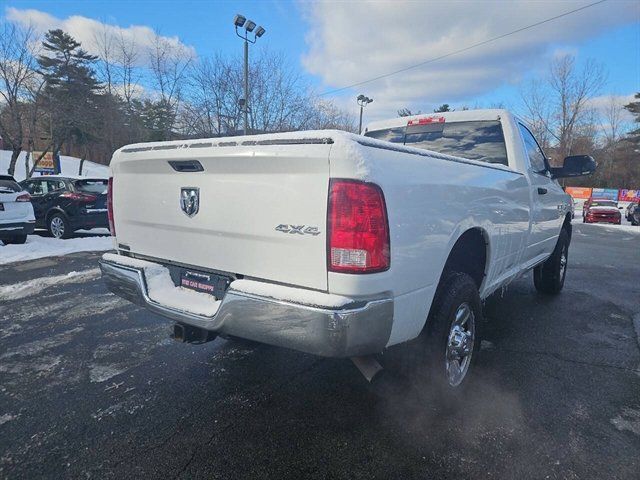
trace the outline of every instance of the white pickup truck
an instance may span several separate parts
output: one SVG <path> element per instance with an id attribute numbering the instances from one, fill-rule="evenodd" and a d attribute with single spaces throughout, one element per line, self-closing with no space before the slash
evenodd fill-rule
<path id="1" fill-rule="evenodd" d="M 558 294 L 564 283 L 571 232 L 571 201 L 554 178 L 589 174 L 596 168 L 592 157 L 567 157 L 562 168 L 552 168 L 524 123 L 505 110 L 479 110 L 398 118 L 369 125 L 364 136 L 328 130 L 239 137 L 138 144 L 121 148 L 113 155 L 108 204 L 111 231 L 115 233 L 117 254 L 104 254 L 100 268 L 111 291 L 175 321 L 175 338 L 196 343 L 212 340 L 217 335 L 238 337 L 324 356 L 364 358 L 417 337 L 424 338 L 425 360 L 436 381 L 453 388 L 462 384 L 479 344 L 477 329 L 482 317 L 481 300 L 531 269 L 538 291 Z"/>

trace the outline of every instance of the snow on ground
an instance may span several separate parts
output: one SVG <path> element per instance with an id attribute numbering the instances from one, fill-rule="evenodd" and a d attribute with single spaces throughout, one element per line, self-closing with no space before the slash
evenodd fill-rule
<path id="1" fill-rule="evenodd" d="M 63 275 L 47 277 L 42 277 L 19 283 L 0 286 L 0 300 L 13 300 L 36 294 L 54 285 L 70 283 L 78 283 L 82 281 L 94 279 L 100 277 L 100 268 L 91 269 L 79 272 L 73 271 Z"/>
<path id="2" fill-rule="evenodd" d="M 619 225 L 604 223 L 596 223 L 580 224 L 589 227 L 593 226 L 595 228 L 602 227 L 600 228 L 605 228 L 611 231 L 640 234 L 640 226 L 634 226 L 627 222 L 626 224 Z"/>
<path id="3" fill-rule="evenodd" d="M 51 237 L 42 237 L 38 235 L 29 235 L 25 244 L 21 245 L 8 245 L 0 246 L 0 265 L 45 257 L 66 255 L 70 253 L 90 251 L 104 251 L 114 249 L 113 238 L 109 236 L 96 236 L 66 239 L 58 239 Z"/>
<path id="4" fill-rule="evenodd" d="M 83 171 L 82 175 L 92 177 L 105 178 L 109 178 L 109 167 L 86 160 L 83 165 Z M 61 155 L 61 174 L 77 176 L 79 167 L 80 159 L 72 157 Z M 14 177 L 18 182 L 26 178 L 25 167 L 25 158 L 26 152 L 21 152 L 16 164 Z M 6 174 L 9 166 L 11 155 L 11 151 L 4 150 L 0 150 L 0 174 Z"/>

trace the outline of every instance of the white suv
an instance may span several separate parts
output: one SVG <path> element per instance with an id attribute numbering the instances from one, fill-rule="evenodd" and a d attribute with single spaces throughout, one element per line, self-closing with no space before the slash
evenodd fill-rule
<path id="1" fill-rule="evenodd" d="M 28 234 L 33 233 L 35 225 L 35 219 L 34 212 L 29 193 L 23 190 L 13 177 L 8 175 L 0 175 L 0 240 L 6 244 L 24 244 Z"/>

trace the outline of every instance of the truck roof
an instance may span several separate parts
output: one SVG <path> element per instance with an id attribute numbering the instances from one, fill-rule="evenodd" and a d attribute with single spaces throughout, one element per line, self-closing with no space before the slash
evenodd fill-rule
<path id="1" fill-rule="evenodd" d="M 476 121 L 499 120 L 501 117 L 512 116 L 510 112 L 504 109 L 482 109 L 478 110 L 468 110 L 422 114 L 377 121 L 369 123 L 366 127 L 365 132 L 405 126 L 411 121 L 417 121 L 428 118 L 439 119 L 444 118 L 444 122 Z"/>

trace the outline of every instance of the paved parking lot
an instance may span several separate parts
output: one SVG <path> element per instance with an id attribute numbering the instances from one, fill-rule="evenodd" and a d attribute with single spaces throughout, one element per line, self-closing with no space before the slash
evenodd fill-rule
<path id="1" fill-rule="evenodd" d="M 100 279 L 95 254 L 85 253 L 0 266 L 0 477 L 5 478 L 312 478 L 640 478 L 640 235 L 599 226 L 576 224 L 565 291 L 553 299 L 536 294 L 529 275 L 485 303 L 486 325 L 481 353 L 467 396 L 456 404 L 443 404 L 437 392 L 413 384 L 388 369 L 379 380 L 369 385 L 348 360 L 327 360 L 272 347 L 221 340 L 199 346 L 178 345 L 168 338 L 170 323 L 108 293 Z"/>

